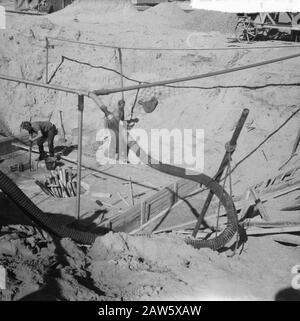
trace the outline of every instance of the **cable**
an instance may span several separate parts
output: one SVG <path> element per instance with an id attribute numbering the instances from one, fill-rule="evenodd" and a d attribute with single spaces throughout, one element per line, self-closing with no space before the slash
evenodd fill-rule
<path id="1" fill-rule="evenodd" d="M 149 84 L 145 84 L 133 86 L 130 86 L 122 88 L 116 88 L 102 89 L 94 90 L 93 93 L 98 96 L 111 94 L 116 93 L 123 91 L 128 91 L 135 90 L 139 88 L 147 88 L 171 84 L 175 83 L 201 79 L 213 77 L 245 70 L 255 68 L 262 66 L 276 63 L 281 62 L 287 60 L 298 58 L 300 57 L 300 53 L 287 56 L 271 59 L 237 67 L 220 70 L 209 72 L 208 73 L 182 77 L 153 82 Z"/>
<path id="2" fill-rule="evenodd" d="M 50 78 L 47 83 L 50 84 L 52 80 L 55 76 L 57 72 L 63 63 L 65 58 L 63 55 L 61 58 L 61 61 L 60 62 L 52 74 Z"/>
<path id="3" fill-rule="evenodd" d="M 45 38 L 63 42 L 73 43 L 80 45 L 80 44 L 89 46 L 100 47 L 115 49 L 131 50 L 146 51 L 215 51 L 238 50 L 251 50 L 270 49 L 293 48 L 300 48 L 300 45 L 296 45 L 294 44 L 290 45 L 272 46 L 264 46 L 242 47 L 230 47 L 208 48 L 167 48 L 145 47 L 129 47 L 117 45 L 112 45 L 100 43 L 96 43 L 84 42 L 67 39 L 52 37 L 47 37 Z"/>
<path id="4" fill-rule="evenodd" d="M 161 85 L 161 87 L 173 88 L 178 89 L 199 89 L 206 90 L 220 88 L 238 88 L 253 89 L 257 89 L 274 86 L 300 86 L 300 83 L 292 83 L 288 84 L 269 84 L 258 86 L 250 87 L 252 86 L 218 86 L 208 87 L 198 86 L 176 85 Z M 96 68 L 105 70 L 110 71 L 130 81 L 140 84 L 152 84 L 149 82 L 143 81 L 132 78 L 129 77 L 112 68 L 110 68 L 100 65 L 94 65 L 90 63 L 71 58 L 64 56 L 62 56 L 62 60 L 61 62 L 55 70 L 50 79 L 49 82 L 53 79 L 58 69 L 61 65 L 64 60 L 68 60 L 76 63 L 86 65 L 92 68 Z"/>
<path id="5" fill-rule="evenodd" d="M 133 116 L 134 109 L 137 102 L 138 97 L 140 89 L 138 89 L 136 93 L 134 101 L 131 109 L 130 120 L 132 120 Z"/>
<path id="6" fill-rule="evenodd" d="M 299 108 L 289 116 L 279 127 L 272 132 L 260 143 L 244 157 L 235 164 L 237 165 L 234 166 L 229 174 L 230 175 L 245 161 L 251 156 L 263 145 L 273 136 L 290 121 L 300 110 L 300 108 Z M 229 175 L 226 175 L 222 180 L 226 178 Z M 296 106 L 292 106 L 290 107 L 294 107 Z"/>

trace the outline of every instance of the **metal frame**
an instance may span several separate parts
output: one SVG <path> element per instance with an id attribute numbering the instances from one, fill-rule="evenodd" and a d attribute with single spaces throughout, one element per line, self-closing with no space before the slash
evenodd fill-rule
<path id="1" fill-rule="evenodd" d="M 291 30 L 300 31 L 300 24 L 298 24 L 298 20 L 300 19 L 300 14 L 298 11 L 297 13 L 287 12 L 287 16 L 288 16 L 290 20 L 288 25 L 286 24 L 281 24 L 277 21 L 278 19 L 278 14 L 280 13 L 274 12 L 276 13 L 264 12 L 260 12 L 262 13 L 258 13 L 258 14 L 254 20 L 254 22 L 258 27 L 265 28 L 276 29 Z M 272 14 L 274 15 L 272 18 Z"/>
<path id="2" fill-rule="evenodd" d="M 276 30 L 290 32 L 290 33 L 295 32 L 300 32 L 300 25 L 298 21 L 300 20 L 300 13 L 298 12 L 292 13 L 294 12 L 286 12 L 287 16 L 289 20 L 288 23 L 280 23 L 279 18 L 280 12 L 257 12 L 259 13 L 242 14 L 238 14 L 239 18 L 236 28 L 236 34 L 238 26 L 244 24 L 244 30 L 240 35 L 236 35 L 237 39 L 241 42 L 245 42 L 247 40 L 241 40 L 241 36 L 247 35 L 248 42 L 254 41 L 258 33 L 261 33 L 265 31 Z M 251 38 L 249 41 L 248 34 Z M 251 30 L 251 32 L 247 30 Z"/>

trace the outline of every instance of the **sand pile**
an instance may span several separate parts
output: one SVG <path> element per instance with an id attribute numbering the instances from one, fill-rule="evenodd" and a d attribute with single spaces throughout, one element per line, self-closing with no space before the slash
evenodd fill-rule
<path id="1" fill-rule="evenodd" d="M 135 106 L 134 117 L 139 119 L 137 128 L 144 128 L 148 131 L 154 128 L 205 129 L 205 172 L 213 175 L 224 152 L 224 144 L 229 139 L 235 123 L 244 107 L 250 108 L 249 123 L 249 133 L 245 131 L 234 157 L 234 161 L 238 160 L 254 147 L 295 109 L 287 106 L 297 105 L 299 98 L 299 88 L 294 85 L 297 81 L 297 60 L 290 60 L 281 64 L 271 65 L 234 74 L 181 84 L 200 87 L 196 89 L 178 89 L 163 87 L 140 91 L 138 99 L 150 98 L 153 94 L 159 99 L 159 105 L 153 114 L 145 114 L 140 105 Z M 142 13 L 134 13 L 144 19 L 121 22 L 117 24 L 100 19 L 96 24 L 87 24 L 73 21 L 69 24 L 55 24 L 46 18 L 22 17 L 22 24 L 18 23 L 18 17 L 11 17 L 8 23 L 9 28 L 1 33 L 0 51 L 1 55 L 0 72 L 37 81 L 45 81 L 45 36 L 49 35 L 76 40 L 119 44 L 123 45 L 186 48 L 186 41 L 191 31 L 164 24 L 158 15 L 172 18 L 172 13 L 178 21 L 191 17 L 173 4 L 166 3 Z M 123 53 L 124 75 L 139 81 L 154 81 L 204 73 L 248 64 L 259 60 L 270 59 L 290 54 L 290 49 L 282 50 L 208 52 L 138 51 L 125 50 Z M 118 71 L 118 57 L 116 51 L 112 49 L 86 47 L 53 42 L 54 47 L 49 52 L 49 72 L 51 83 L 68 87 L 90 89 L 115 88 L 120 86 L 120 78 L 118 74 L 99 67 L 109 67 Z M 50 118 L 60 128 L 59 110 L 63 110 L 64 126 L 68 135 L 76 142 L 77 136 L 77 96 L 1 81 L 0 109 L 5 125 L 14 133 L 18 133 L 20 122 L 25 119 L 44 120 Z M 297 130 L 297 118 L 276 136 L 264 150 L 259 152 L 243 167 L 241 179 L 246 185 L 262 180 L 262 172 L 266 169 L 274 171 L 286 159 L 292 147 L 291 138 Z M 96 132 L 103 127 L 103 114 L 90 99 L 86 99 L 84 119 L 84 146 L 87 152 L 91 151 L 96 138 Z M 197 39 L 202 47 L 219 46 L 226 43 L 225 35 L 202 32 Z M 126 119 L 130 117 L 131 108 L 135 99 L 136 91 L 125 92 L 126 108 Z M 114 111 L 121 94 L 103 96 L 104 103 L 108 105 L 110 110 Z M 75 3 L 65 9 L 66 16 L 59 12 L 54 15 L 72 19 L 76 17 L 72 12 L 84 3 L 84 1 Z M 63 55 L 98 67 L 94 68 L 70 60 L 60 61 Z M 113 8 L 113 3 L 104 2 L 96 8 Z M 123 7 L 121 2 L 114 2 L 119 13 Z M 84 16 L 88 19 L 90 12 L 97 10 L 86 9 Z M 126 79 L 124 85 L 132 85 L 137 83 Z M 89 8 L 93 8 L 93 2 L 87 1 Z M 132 8 L 127 1 L 124 8 Z M 142 21 L 153 22 L 143 25 Z M 219 17 L 231 17 L 224 14 Z M 213 15 L 218 18 L 218 12 Z M 10 106 L 9 113 L 6 106 Z"/>
<path id="2" fill-rule="evenodd" d="M 64 9 L 54 13 L 48 17 L 53 21 L 59 23 L 64 23 L 68 22 L 73 21 L 92 24 L 106 21 L 112 23 L 116 22 L 117 24 L 120 19 L 129 19 L 138 14 L 137 13 L 130 0 L 121 1 L 123 0 L 103 0 L 99 1 L 95 0 L 77 0 L 68 6 Z"/>
<path id="3" fill-rule="evenodd" d="M 188 20 L 188 14 L 185 13 L 180 7 L 173 3 L 170 3 L 166 2 L 157 5 L 143 12 L 142 15 L 147 19 L 161 23 L 171 25 L 183 26 Z"/>
<path id="4" fill-rule="evenodd" d="M 202 10 L 196 10 L 192 12 L 187 13 L 174 3 L 170 3 L 166 2 L 155 6 L 143 12 L 144 17 L 151 19 L 160 23 L 176 26 L 180 26 L 184 28 L 199 31 L 207 32 L 216 31 L 225 34 L 233 34 L 235 27 L 237 23 L 237 15 L 235 14 L 225 13 L 216 11 Z"/>
<path id="5" fill-rule="evenodd" d="M 217 31 L 226 34 L 233 34 L 238 20 L 236 14 L 225 13 L 216 11 L 202 10 L 197 10 L 189 14 L 189 19 L 185 26 L 194 30 L 206 32 Z"/>
<path id="6" fill-rule="evenodd" d="M 140 237 L 134 237 L 122 233 L 114 234 L 110 233 L 97 239 L 89 252 L 91 263 L 89 270 L 96 286 L 105 289 L 109 286 L 111 292 L 121 295 L 124 300 L 132 299 L 145 300 L 165 299 L 170 300 L 210 300 L 214 299 L 221 300 L 252 300 L 263 299 L 272 300 L 279 289 L 290 284 L 289 266 L 293 265 L 296 261 L 297 249 L 287 249 L 277 244 L 270 238 L 251 238 L 245 246 L 245 252 L 232 258 L 223 253 L 218 253 L 205 249 L 197 250 L 185 244 L 183 240 L 172 236 Z M 286 258 L 281 269 L 274 269 L 274 261 L 279 255 Z M 265 287 L 258 287 L 256 282 L 264 282 Z"/>

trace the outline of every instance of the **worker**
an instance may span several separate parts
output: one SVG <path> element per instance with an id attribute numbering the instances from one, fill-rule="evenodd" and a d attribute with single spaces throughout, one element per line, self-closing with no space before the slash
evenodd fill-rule
<path id="1" fill-rule="evenodd" d="M 58 132 L 56 126 L 49 121 L 37 121 L 33 122 L 25 121 L 21 123 L 21 129 L 27 130 L 31 136 L 30 139 L 31 143 L 36 142 L 38 146 L 39 150 L 39 155 L 40 153 L 38 160 L 42 160 L 46 158 L 47 155 L 44 150 L 44 146 L 43 145 L 46 140 L 48 141 L 49 155 L 50 157 L 54 157 L 54 140 L 55 134 L 56 136 Z"/>

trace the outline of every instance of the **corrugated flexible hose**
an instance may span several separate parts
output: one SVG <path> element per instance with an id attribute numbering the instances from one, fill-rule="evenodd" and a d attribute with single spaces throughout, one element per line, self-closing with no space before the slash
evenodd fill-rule
<path id="1" fill-rule="evenodd" d="M 225 228 L 223 232 L 216 237 L 208 240 L 200 239 L 188 238 L 185 240 L 187 244 L 189 244 L 198 249 L 203 248 L 210 248 L 214 250 L 217 250 L 223 247 L 228 243 L 238 230 L 238 221 L 235 207 L 234 203 L 228 193 L 224 190 L 222 186 L 213 179 L 203 173 L 199 174 L 190 172 L 190 175 L 187 175 L 185 169 L 177 167 L 171 165 L 161 164 L 152 164 L 149 166 L 158 170 L 169 174 L 175 176 L 194 181 L 206 187 L 215 194 L 221 203 L 224 207 L 227 214 L 227 223 Z"/>
<path id="2" fill-rule="evenodd" d="M 79 230 L 62 225 L 55 215 L 47 214 L 40 210 L 16 185 L 11 179 L 0 170 L 0 189 L 11 199 L 20 207 L 25 211 L 27 215 L 33 222 L 47 231 L 59 237 L 68 237 L 72 239 L 77 242 L 84 244 L 92 244 L 98 235 L 87 232 L 79 231 Z"/>

